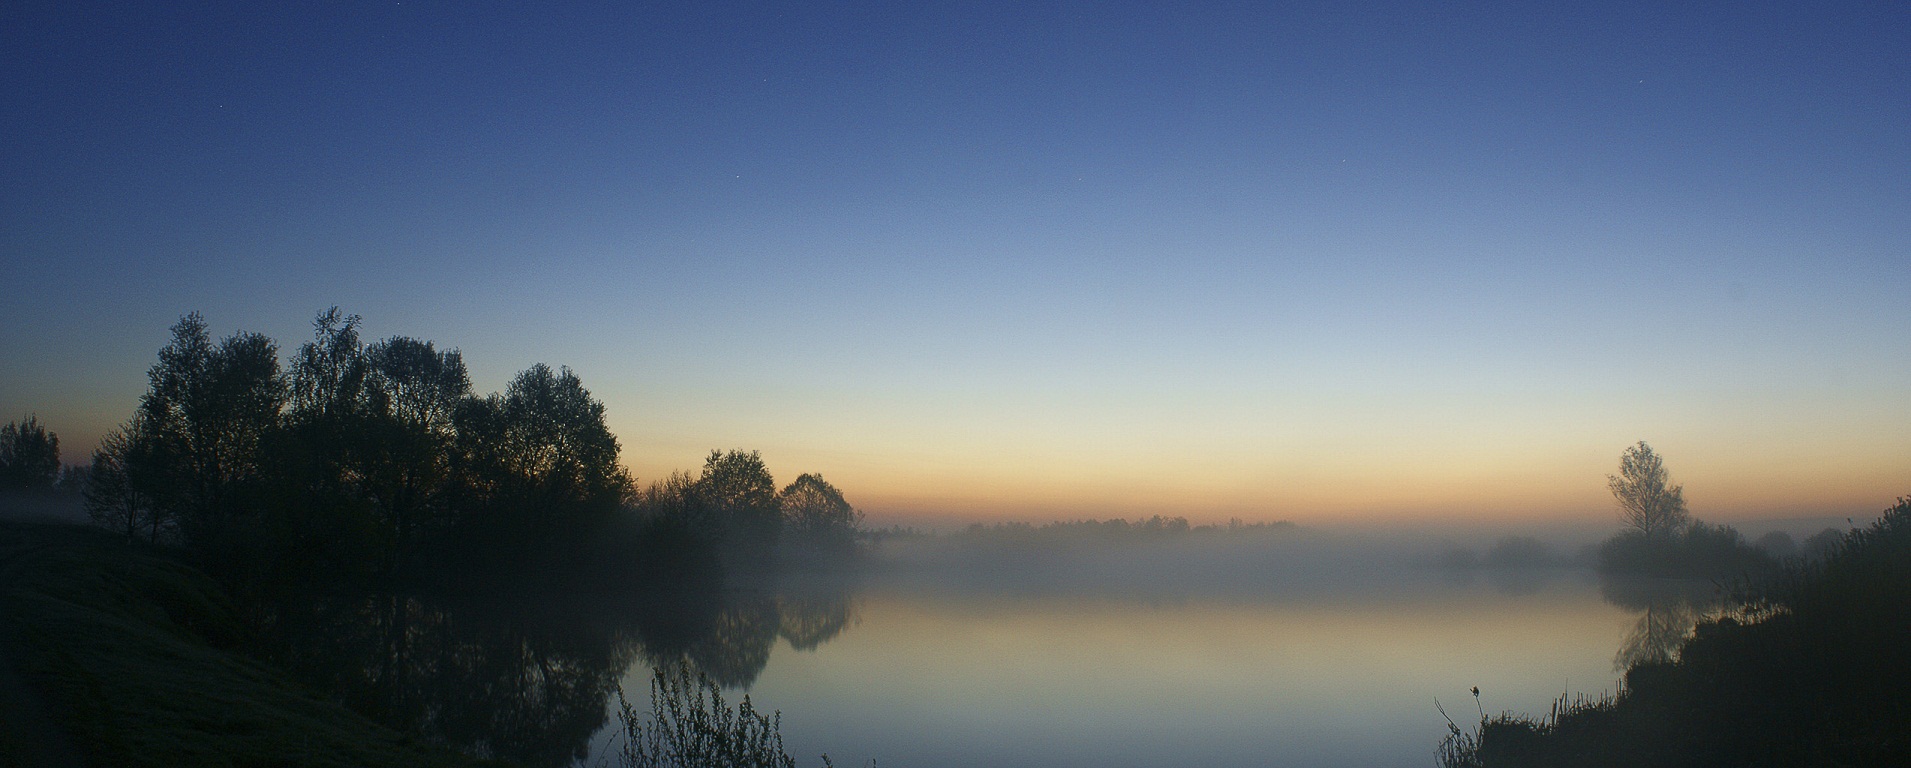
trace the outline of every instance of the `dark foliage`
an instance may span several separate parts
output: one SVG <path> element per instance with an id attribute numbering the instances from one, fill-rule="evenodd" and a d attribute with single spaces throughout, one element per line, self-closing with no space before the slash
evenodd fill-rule
<path id="1" fill-rule="evenodd" d="M 29 415 L 21 422 L 9 422 L 0 428 L 0 490 L 48 490 L 54 488 L 60 477 L 59 441 L 57 434 L 50 432 L 33 416 Z"/>
<path id="2" fill-rule="evenodd" d="M 773 479 L 757 451 L 735 450 L 723 452 L 712 450 L 693 489 L 697 501 L 725 543 L 725 568 L 744 573 L 762 573 L 773 565 L 774 546 L 782 532 L 783 520 Z"/>
<path id="3" fill-rule="evenodd" d="M 1600 545 L 1597 556 L 1599 570 L 1609 574 L 1629 574 L 1671 578 L 1713 579 L 1732 580 L 1766 575 L 1779 566 L 1778 560 L 1760 549 L 1747 544 L 1737 530 L 1729 526 L 1692 522 L 1674 531 L 1657 535 L 1649 535 L 1630 530 L 1617 534 Z"/>
<path id="4" fill-rule="evenodd" d="M 1798 765 L 1892 766 L 1911 764 L 1911 676 L 1911 593 L 1911 497 L 1888 509 L 1874 526 L 1846 534 L 1820 562 L 1797 562 L 1741 594 L 1739 611 L 1699 623 L 1672 658 L 1642 658 L 1629 667 L 1617 697 L 1561 704 L 1546 718 L 1485 717 L 1471 734 L 1455 728 L 1440 750 L 1443 766 L 1629 766 Z"/>
<path id="5" fill-rule="evenodd" d="M 461 356 L 404 336 L 363 344 L 358 319 L 333 309 L 317 315 L 313 338 L 298 349 L 282 373 L 273 341 L 242 332 L 215 344 L 199 314 L 182 318 L 149 374 L 151 386 L 131 420 L 105 437 L 84 476 L 85 506 L 99 526 L 213 576 L 235 631 L 221 635 L 233 651 L 266 661 L 380 723 L 463 752 L 528 765 L 565 765 L 584 755 L 589 736 L 607 721 L 606 701 L 623 670 L 639 657 L 665 664 L 689 663 L 723 684 L 747 686 L 760 673 L 778 636 L 811 648 L 844 629 L 853 605 L 833 593 L 786 600 L 771 591 L 729 592 L 725 563 L 751 565 L 758 586 L 774 586 L 773 555 L 786 515 L 805 541 L 853 542 L 856 517 L 839 491 L 816 475 L 804 475 L 780 496 L 756 452 L 713 453 L 700 478 L 678 473 L 639 492 L 618 461 L 619 443 L 605 425 L 605 409 L 570 370 L 534 364 L 499 394 L 473 396 Z M 8 425 L 5 437 L 31 447 L 44 433 L 31 418 L 25 428 Z"/>

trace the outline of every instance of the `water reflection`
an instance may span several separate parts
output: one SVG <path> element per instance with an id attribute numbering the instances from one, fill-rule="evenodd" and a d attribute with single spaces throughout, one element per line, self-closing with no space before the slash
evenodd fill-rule
<path id="1" fill-rule="evenodd" d="M 1333 766 L 1424 764 L 1439 734 L 1432 700 L 1476 684 L 1489 692 L 1489 710 L 1548 705 L 1566 688 L 1611 686 L 1610 657 L 1627 617 L 1600 597 L 1590 573 L 1563 571 L 1533 593 L 1527 583 L 1509 594 L 1480 579 L 1472 589 L 1450 590 L 1432 573 L 1402 570 L 1392 587 L 1365 591 L 1183 599 L 1073 592 L 1027 595 L 874 584 L 858 598 L 855 628 L 808 654 L 779 653 L 749 692 L 762 710 L 781 709 L 789 752 L 811 763 L 826 752 L 841 765 L 868 762 L 926 767 L 979 765 L 1108 766 L 1173 765 L 1247 766 L 1268 765 Z M 625 689 L 643 685 L 644 674 L 633 674 Z"/>
<path id="2" fill-rule="evenodd" d="M 1712 582 L 1639 577 L 1606 576 L 1601 578 L 1601 596 L 1608 603 L 1638 614 L 1635 622 L 1623 639 L 1614 657 L 1613 670 L 1621 672 L 1639 664 L 1672 662 L 1676 660 L 1679 648 L 1699 624 L 1724 604 L 1723 592 Z"/>
<path id="3" fill-rule="evenodd" d="M 523 590 L 506 599 L 423 593 L 364 595 L 312 604 L 274 616 L 288 666 L 374 719 L 461 751 L 530 766 L 568 766 L 605 741 L 619 682 L 646 679 L 648 669 L 685 664 L 727 689 L 749 689 L 767 705 L 786 705 L 793 755 L 846 751 L 922 765 L 1012 763 L 1033 758 L 1052 765 L 1156 764 L 1194 757 L 1213 765 L 1254 764 L 1271 749 L 1315 765 L 1390 763 L 1427 752 L 1428 701 L 1459 685 L 1481 685 L 1494 708 L 1544 707 L 1564 686 L 1597 688 L 1614 679 L 1603 670 L 1670 658 L 1698 620 L 1721 604 L 1711 583 L 1602 579 L 1595 593 L 1590 572 L 1556 568 L 1480 569 L 1471 587 L 1457 588 L 1435 574 L 1398 570 L 1387 587 L 1337 588 L 1176 600 L 1067 591 L 1008 599 L 986 590 L 861 588 L 839 583 L 766 584 L 743 590 L 695 581 L 619 594 Z"/>
<path id="4" fill-rule="evenodd" d="M 733 596 L 715 618 L 711 632 L 690 646 L 685 655 L 697 670 L 723 687 L 738 688 L 750 686 L 766 666 L 780 625 L 780 618 L 777 603 L 773 596 L 747 593 Z M 653 655 L 649 657 L 654 667 L 667 665 L 675 659 Z"/>
<path id="5" fill-rule="evenodd" d="M 850 593 L 809 591 L 779 597 L 778 607 L 780 622 L 778 633 L 794 650 L 809 651 L 842 633 L 855 618 L 855 603 Z"/>
<path id="6" fill-rule="evenodd" d="M 349 707 L 384 724 L 465 753 L 532 766 L 563 766 L 587 757 L 591 738 L 607 723 L 620 679 L 635 662 L 661 666 L 684 663 L 726 687 L 749 687 L 763 671 L 779 636 L 798 650 L 811 650 L 834 638 L 855 621 L 856 602 L 847 591 L 771 590 L 646 591 L 607 600 L 604 594 L 523 593 L 509 598 L 479 600 L 440 595 L 384 593 L 281 606 L 270 612 L 272 654 L 296 675 L 321 689 L 337 692 Z"/>

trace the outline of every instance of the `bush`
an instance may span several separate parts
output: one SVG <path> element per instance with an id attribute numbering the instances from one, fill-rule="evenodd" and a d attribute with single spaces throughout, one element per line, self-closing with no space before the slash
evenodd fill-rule
<path id="1" fill-rule="evenodd" d="M 1701 578 L 1722 579 L 1766 575 L 1777 566 L 1777 561 L 1765 552 L 1746 544 L 1737 530 L 1729 526 L 1694 522 L 1668 535 L 1649 536 L 1632 530 L 1613 536 L 1600 546 L 1598 554 L 1599 569 L 1605 573 L 1642 575 L 1673 578 Z"/>

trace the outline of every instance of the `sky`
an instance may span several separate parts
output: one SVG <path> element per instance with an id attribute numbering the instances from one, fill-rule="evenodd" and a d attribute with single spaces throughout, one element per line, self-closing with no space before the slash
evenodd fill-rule
<path id="1" fill-rule="evenodd" d="M 0 275 L 0 420 L 37 414 L 75 463 L 134 408 L 171 324 L 201 311 L 216 335 L 263 331 L 291 353 L 327 306 L 361 315 L 367 338 L 409 335 L 461 350 L 481 393 L 537 362 L 570 366 L 600 400 L 640 482 L 699 467 L 710 449 L 758 449 L 780 481 L 820 472 L 878 523 L 1160 515 L 1310 522 L 1617 520 L 1604 482 L 1626 447 L 1645 439 L 1663 456 L 1697 516 L 1720 521 L 1874 513 L 1911 489 L 1911 6 L 1901 3 L 1051 3 L 19 3 L 0 8 Z"/>

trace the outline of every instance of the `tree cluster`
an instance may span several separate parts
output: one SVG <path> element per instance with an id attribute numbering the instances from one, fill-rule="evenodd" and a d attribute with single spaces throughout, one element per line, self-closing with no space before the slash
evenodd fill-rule
<path id="1" fill-rule="evenodd" d="M 359 319 L 333 309 L 316 317 L 313 336 L 281 367 L 277 344 L 259 333 L 238 333 L 214 343 L 200 314 L 189 314 L 171 329 L 171 339 L 149 372 L 149 388 L 130 419 L 104 437 L 93 457 L 85 504 L 97 522 L 133 537 L 180 543 L 216 558 L 246 554 L 303 557 L 307 565 L 388 571 L 433 542 L 533 543 L 604 521 L 629 498 L 632 481 L 617 463 L 618 444 L 604 424 L 604 410 L 572 372 L 539 364 L 519 374 L 503 394 L 474 395 L 460 354 L 403 335 L 365 344 L 358 334 Z"/>
<path id="2" fill-rule="evenodd" d="M 838 557 L 854 549 L 863 515 L 852 507 L 841 491 L 817 474 L 803 474 L 779 491 L 758 451 L 711 451 L 698 476 L 679 471 L 636 492 L 634 505 L 639 517 L 651 523 L 689 532 L 703 540 L 722 544 L 726 563 L 731 569 L 759 570 L 771 563 L 778 548 L 784 556 L 800 560 L 809 556 Z"/>
<path id="3" fill-rule="evenodd" d="M 58 435 L 50 432 L 33 416 L 29 415 L 20 422 L 9 422 L 0 429 L 0 489 L 9 490 L 52 489 L 61 477 Z"/>
<path id="4" fill-rule="evenodd" d="M 148 374 L 149 387 L 131 418 L 103 437 L 89 467 L 84 503 L 97 523 L 133 538 L 185 544 L 214 568 L 277 561 L 297 567 L 390 573 L 422 554 L 452 554 L 454 561 L 517 559 L 561 542 L 604 541 L 605 525 L 641 523 L 652 537 L 675 531 L 701 544 L 723 544 L 734 563 L 768 564 L 777 544 L 795 542 L 835 552 L 852 547 L 860 514 L 822 477 L 807 473 L 779 491 L 758 452 L 712 452 L 698 477 L 679 472 L 640 489 L 618 462 L 620 445 L 605 424 L 605 409 L 570 370 L 537 364 L 515 376 L 503 393 L 474 394 L 460 352 L 402 335 L 368 343 L 359 336 L 360 319 L 333 308 L 316 316 L 313 335 L 281 365 L 278 344 L 261 334 L 240 332 L 216 342 L 197 312 L 181 318 Z M 32 422 L 5 434 L 45 434 Z"/>

